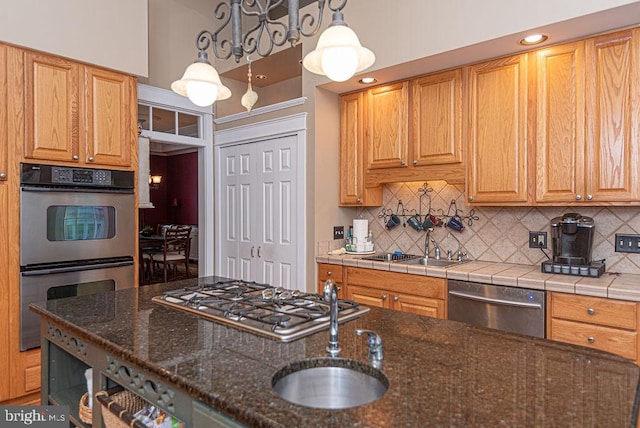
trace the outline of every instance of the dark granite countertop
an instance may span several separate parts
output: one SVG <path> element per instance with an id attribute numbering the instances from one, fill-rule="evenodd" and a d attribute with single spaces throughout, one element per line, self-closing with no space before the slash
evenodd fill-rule
<path id="1" fill-rule="evenodd" d="M 382 369 L 391 385 L 382 398 L 370 404 L 345 410 L 320 410 L 291 404 L 275 393 L 270 385 L 273 374 L 294 361 L 327 355 L 328 330 L 288 343 L 281 343 L 151 302 L 151 298 L 166 290 L 195 284 L 199 281 L 212 282 L 214 278 L 202 278 L 134 289 L 56 300 L 30 306 L 32 310 L 112 354 L 139 366 L 197 399 L 250 426 L 273 427 L 385 427 L 448 426 L 634 426 L 640 368 L 632 362 L 607 353 L 562 343 L 526 337 L 390 310 L 371 308 L 370 314 L 340 325 L 341 357 L 367 362 L 365 339 L 354 334 L 357 327 L 378 331 L 384 342 L 384 361 Z M 95 313 L 111 313 L 112 317 L 98 319 Z"/>

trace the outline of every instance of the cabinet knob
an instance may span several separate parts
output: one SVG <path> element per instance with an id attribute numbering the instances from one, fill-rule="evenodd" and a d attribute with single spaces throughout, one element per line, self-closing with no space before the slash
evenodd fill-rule
<path id="1" fill-rule="evenodd" d="M 581 200 L 582 199 L 582 195 L 578 194 L 575 196 L 576 201 L 577 200 Z"/>
<path id="2" fill-rule="evenodd" d="M 385 294 L 384 293 L 381 297 L 381 298 L 384 302 L 386 300 L 388 296 Z"/>
<path id="3" fill-rule="evenodd" d="M 91 155 L 88 159 L 89 162 L 93 162 L 94 161 L 94 157 L 92 156 Z"/>
<path id="4" fill-rule="evenodd" d="M 417 165 L 418 163 L 418 161 L 417 160 L 413 160 L 412 164 L 413 162 L 413 165 Z"/>
<path id="5" fill-rule="evenodd" d="M 7 178 L 7 174 L 3 172 L 0 172 L 0 179 L 5 179 Z"/>
<path id="6" fill-rule="evenodd" d="M 361 203 L 362 202 L 361 198 L 357 198 L 356 201 L 357 203 Z"/>
<path id="7" fill-rule="evenodd" d="M 595 337 L 591 336 L 589 336 L 588 338 L 587 336 L 587 341 L 590 343 L 594 343 L 596 341 Z"/>
<path id="8" fill-rule="evenodd" d="M 77 155 L 73 155 L 72 158 L 74 160 L 78 160 L 79 158 L 79 156 Z"/>
<path id="9" fill-rule="evenodd" d="M 327 271 L 327 276 L 331 276 L 332 275 L 332 271 Z"/>
<path id="10" fill-rule="evenodd" d="M 593 198 L 594 197 L 590 194 L 587 195 L 587 200 L 591 201 Z"/>
<path id="11" fill-rule="evenodd" d="M 473 196 L 468 196 L 468 201 L 473 201 Z"/>
<path id="12" fill-rule="evenodd" d="M 396 302 L 400 299 L 399 298 L 398 296 L 394 296 L 393 299 L 394 302 Z"/>
<path id="13" fill-rule="evenodd" d="M 405 166 L 406 165 L 406 161 L 404 160 L 403 160 L 400 162 L 402 166 Z"/>
<path id="14" fill-rule="evenodd" d="M 596 311 L 595 310 L 595 309 L 590 307 L 587 309 L 587 313 L 590 315 L 594 315 Z"/>

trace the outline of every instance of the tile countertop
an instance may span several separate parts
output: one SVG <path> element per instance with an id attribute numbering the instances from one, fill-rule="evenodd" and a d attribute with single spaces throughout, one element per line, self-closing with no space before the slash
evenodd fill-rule
<path id="1" fill-rule="evenodd" d="M 340 324 L 341 357 L 367 363 L 365 339 L 354 334 L 356 328 L 372 329 L 381 335 L 384 348 L 383 374 L 389 378 L 389 389 L 383 397 L 373 403 L 345 410 L 314 409 L 291 404 L 280 397 L 272 390 L 272 376 L 280 369 L 302 359 L 326 357 L 329 332 L 325 330 L 289 343 L 282 343 L 152 302 L 152 298 L 167 290 L 207 283 L 221 278 L 199 278 L 112 292 L 54 300 L 31 305 L 31 309 L 48 322 L 118 358 L 132 363 L 170 385 L 250 426 L 270 427 L 523 426 L 635 426 L 640 367 L 623 358 L 588 348 L 473 327 L 466 324 L 377 308 L 360 318 Z M 114 315 L 97 323 L 94 314 L 100 310 Z"/>
<path id="2" fill-rule="evenodd" d="M 526 265 L 480 261 L 473 261 L 450 267 L 428 267 L 417 265 L 408 265 L 397 262 L 385 262 L 362 260 L 363 256 L 351 255 L 317 255 L 316 262 L 390 271 L 492 284 L 535 289 L 616 299 L 640 302 L 640 274 L 622 274 L 607 272 L 597 278 L 545 273 L 541 272 L 541 265 Z"/>

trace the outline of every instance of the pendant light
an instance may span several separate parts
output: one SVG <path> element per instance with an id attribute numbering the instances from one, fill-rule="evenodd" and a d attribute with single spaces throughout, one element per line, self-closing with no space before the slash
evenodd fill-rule
<path id="1" fill-rule="evenodd" d="M 227 99 L 231 96 L 231 91 L 227 87 L 223 85 L 217 72 L 208 60 L 207 53 L 203 50 L 199 50 L 198 59 L 186 69 L 181 79 L 173 82 L 170 88 L 175 92 L 183 96 L 187 96 L 197 106 L 204 107 L 212 105 L 215 101 Z"/>
<path id="2" fill-rule="evenodd" d="M 258 94 L 252 89 L 251 76 L 252 78 L 251 64 L 251 60 L 249 56 L 247 57 L 248 65 L 248 85 L 247 90 L 241 99 L 241 105 L 246 108 L 248 113 L 250 114 L 253 106 L 255 105 L 258 99 Z"/>
<path id="3" fill-rule="evenodd" d="M 346 81 L 355 74 L 371 66 L 375 60 L 373 52 L 361 45 L 355 32 L 346 25 L 342 12 L 339 10 L 334 12 L 331 24 L 320 36 L 315 50 L 306 55 L 303 61 L 303 65 L 307 70 L 316 74 L 325 75 L 331 80 L 339 82 Z"/>

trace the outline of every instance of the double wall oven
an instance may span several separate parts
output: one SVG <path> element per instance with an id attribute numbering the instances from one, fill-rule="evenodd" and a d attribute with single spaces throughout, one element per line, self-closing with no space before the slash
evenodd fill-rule
<path id="1" fill-rule="evenodd" d="M 130 171 L 95 169 L 23 163 L 21 167 L 21 201 L 20 260 L 21 270 L 20 293 L 21 306 L 20 317 L 20 342 L 21 350 L 39 347 L 39 317 L 27 309 L 30 303 L 133 287 L 134 283 L 134 258 L 136 230 L 135 215 L 134 173 Z M 106 318 L 114 316 L 106 313 L 95 316 Z"/>

